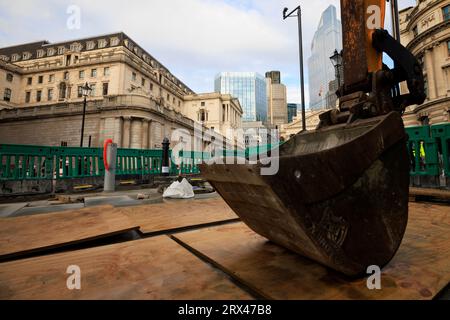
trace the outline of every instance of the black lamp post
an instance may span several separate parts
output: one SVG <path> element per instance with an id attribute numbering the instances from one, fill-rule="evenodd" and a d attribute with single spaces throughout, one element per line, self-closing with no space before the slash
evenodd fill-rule
<path id="1" fill-rule="evenodd" d="M 87 103 L 87 98 L 92 90 L 92 88 L 88 85 L 87 81 L 85 85 L 86 86 L 81 87 L 81 92 L 84 98 L 83 111 L 82 121 L 81 134 L 80 147 L 83 147 L 84 130 L 85 122 L 86 107 Z"/>
<path id="2" fill-rule="evenodd" d="M 302 104 L 302 123 L 303 131 L 306 131 L 306 117 L 305 104 L 304 81 L 303 58 L 302 30 L 301 7 L 299 6 L 293 10 L 288 14 L 288 8 L 284 8 L 283 13 L 283 18 L 284 20 L 290 17 L 297 17 L 298 19 L 299 46 L 300 69 L 301 94 Z M 296 12 L 296 15 L 293 14 Z"/>
<path id="3" fill-rule="evenodd" d="M 343 61 L 342 60 L 342 55 L 336 50 L 335 50 L 333 55 L 330 58 L 331 61 L 335 69 L 335 73 L 338 83 L 338 87 L 340 90 L 341 85 L 341 81 L 340 69 L 342 66 Z"/>

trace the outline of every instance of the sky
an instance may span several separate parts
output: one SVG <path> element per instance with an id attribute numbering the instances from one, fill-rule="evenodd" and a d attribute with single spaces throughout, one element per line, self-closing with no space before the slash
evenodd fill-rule
<path id="1" fill-rule="evenodd" d="M 266 71 L 281 70 L 282 82 L 287 86 L 288 102 L 300 103 L 300 91 L 297 24 L 296 18 L 282 20 L 282 11 L 285 6 L 293 10 L 298 4 L 302 5 L 305 75 L 306 106 L 309 100 L 307 60 L 310 55 L 310 46 L 322 12 L 330 5 L 335 5 L 339 9 L 340 0 L 319 0 L 309 1 L 287 0 L 93 0 L 0 0 L 0 47 L 8 46 L 42 40 L 57 42 L 123 31 L 164 65 L 177 77 L 197 93 L 214 92 L 214 78 L 217 73 L 224 71 L 253 71 L 264 75 Z M 80 9 L 80 28 L 68 28 L 67 21 L 74 12 L 69 10 L 73 5 Z M 400 9 L 414 5 L 416 0 L 399 0 Z"/>

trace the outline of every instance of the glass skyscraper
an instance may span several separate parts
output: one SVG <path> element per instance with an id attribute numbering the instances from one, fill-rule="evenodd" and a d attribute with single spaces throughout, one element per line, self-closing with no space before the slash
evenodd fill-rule
<path id="1" fill-rule="evenodd" d="M 264 77 L 257 73 L 253 72 L 222 72 L 215 77 L 215 91 L 224 94 L 230 94 L 239 99 L 241 105 L 243 110 L 243 116 L 242 120 L 247 122 L 258 121 L 267 122 L 267 104 L 266 81 Z"/>
<path id="2" fill-rule="evenodd" d="M 339 53 L 342 49 L 342 31 L 341 22 L 338 20 L 336 7 L 331 5 L 323 12 L 320 21 L 318 28 L 314 36 L 311 47 L 311 56 L 308 60 L 309 78 L 310 109 L 315 110 L 327 108 L 327 99 L 330 81 L 335 80 L 335 70 L 330 59 L 336 49 Z"/>

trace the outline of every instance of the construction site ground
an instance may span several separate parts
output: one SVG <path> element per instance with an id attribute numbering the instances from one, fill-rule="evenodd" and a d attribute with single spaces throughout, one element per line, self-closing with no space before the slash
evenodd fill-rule
<path id="1" fill-rule="evenodd" d="M 199 195 L 190 200 L 164 200 L 155 188 L 109 194 L 96 193 L 67 195 L 48 200 L 0 205 L 0 299 L 178 299 L 194 300 L 199 299 L 220 300 L 286 299 L 449 299 L 450 265 L 450 205 L 444 203 L 415 202 L 415 197 L 411 198 L 407 231 L 400 248 L 391 262 L 382 269 L 381 290 L 368 290 L 367 278 L 349 279 L 315 262 L 291 252 L 259 236 L 246 226 L 217 194 Z M 67 280 L 70 275 L 67 271 L 69 266 L 78 266 L 81 272 L 81 289 L 68 290 Z"/>

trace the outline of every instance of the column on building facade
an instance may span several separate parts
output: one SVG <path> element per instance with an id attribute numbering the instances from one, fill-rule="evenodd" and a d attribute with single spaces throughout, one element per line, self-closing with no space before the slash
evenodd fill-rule
<path id="1" fill-rule="evenodd" d="M 436 86 L 436 82 L 434 69 L 433 64 L 433 50 L 434 49 L 430 48 L 429 49 L 425 49 L 425 63 L 427 76 L 429 101 L 430 100 L 434 99 L 437 97 Z"/>
<path id="2" fill-rule="evenodd" d="M 122 147 L 125 148 L 130 148 L 130 144 L 131 128 L 131 117 L 124 117 L 123 120 L 122 142 Z"/>
<path id="3" fill-rule="evenodd" d="M 142 149 L 149 149 L 149 126 L 150 120 L 148 119 L 142 119 Z"/>
<path id="4" fill-rule="evenodd" d="M 110 118 L 102 118 L 100 122 L 100 129 L 99 144 L 103 146 L 103 142 L 107 139 L 112 139 L 114 143 L 117 143 L 120 147 L 122 144 L 122 122 L 121 124 L 122 119 L 118 117 L 112 117 Z"/>
<path id="5" fill-rule="evenodd" d="M 148 124 L 148 141 L 149 149 L 154 149 L 154 144 L 153 129 L 154 124 L 152 120 L 150 120 Z"/>
<path id="6" fill-rule="evenodd" d="M 143 124 L 142 119 L 138 118 L 134 119 L 132 119 L 131 124 L 131 139 L 130 148 L 135 149 L 141 149 L 142 147 L 142 132 Z"/>
<path id="7" fill-rule="evenodd" d="M 447 42 L 442 42 L 433 48 L 432 58 L 435 63 L 433 63 L 434 70 L 436 83 L 436 90 L 438 98 L 445 97 L 447 90 L 447 83 L 445 80 L 444 71 L 441 64 L 436 62 L 442 61 L 442 57 L 448 54 L 447 49 Z"/>

